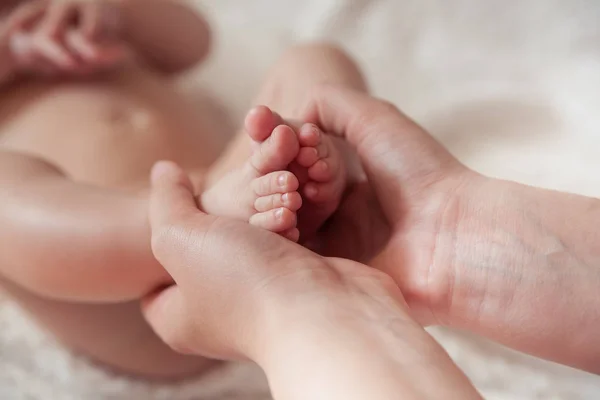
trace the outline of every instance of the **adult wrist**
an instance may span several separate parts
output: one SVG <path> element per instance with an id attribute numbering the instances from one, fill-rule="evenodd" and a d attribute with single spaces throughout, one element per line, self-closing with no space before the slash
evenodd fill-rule
<path id="1" fill-rule="evenodd" d="M 289 344 L 295 341 L 305 343 L 307 332 L 311 332 L 325 340 L 331 337 L 336 338 L 334 331 L 366 331 L 370 334 L 378 334 L 384 331 L 389 333 L 391 328 L 402 327 L 423 328 L 411 317 L 409 309 L 400 291 L 393 281 L 382 274 L 371 270 L 366 266 L 362 266 L 366 270 L 362 275 L 360 271 L 344 272 L 323 269 L 316 272 L 310 272 L 301 281 L 301 286 L 294 289 L 290 286 L 288 291 L 278 290 L 269 292 L 270 297 L 263 308 L 266 318 L 261 325 L 265 328 L 263 333 L 266 343 L 261 345 L 262 355 L 270 356 L 274 351 L 276 356 L 289 350 L 294 351 L 297 347 Z M 322 330 L 325 325 L 328 329 Z"/>
<path id="2" fill-rule="evenodd" d="M 598 319 L 594 301 L 598 286 L 596 232 L 597 222 L 600 216 L 598 200 L 531 187 L 511 182 L 490 179 L 470 195 L 471 203 L 457 227 L 453 269 L 454 277 L 452 293 L 448 294 L 452 304 L 443 316 L 445 324 L 482 335 L 520 351 L 598 373 L 598 349 L 593 347 Z"/>
<path id="3" fill-rule="evenodd" d="M 275 308 L 265 325 L 265 333 L 260 344 L 260 350 L 253 358 L 265 371 L 275 395 L 288 399 L 291 388 L 302 388 L 303 392 L 296 395 L 293 399 L 349 398 L 345 390 L 352 386 L 351 382 L 345 385 L 336 384 L 342 392 L 331 392 L 330 382 L 339 379 L 359 382 L 363 370 L 389 366 L 390 352 L 400 350 L 389 346 L 407 330 L 423 329 L 409 317 L 404 305 L 390 299 L 384 299 L 385 307 L 379 300 L 360 294 L 353 294 L 335 291 L 316 293 L 312 299 L 308 296 Z M 381 369 L 380 374 L 392 373 L 394 367 Z M 366 353 L 376 361 L 364 360 Z"/>
<path id="4" fill-rule="evenodd" d="M 494 315 L 501 319 L 515 288 L 510 279 L 511 274 L 525 265 L 529 250 L 523 238 L 524 220 L 522 200 L 520 194 L 521 185 L 511 182 L 479 176 L 474 184 L 470 186 L 464 195 L 460 218 L 457 223 L 454 235 L 451 270 L 453 279 L 449 296 L 452 300 L 450 306 L 441 313 L 440 320 L 446 325 L 477 331 L 482 319 L 489 315 Z"/>
<path id="5" fill-rule="evenodd" d="M 290 400 L 311 398 L 317 400 L 321 399 L 342 398 L 349 400 L 370 398 L 375 399 L 403 398 L 410 399 L 480 399 L 468 380 L 454 364 L 445 352 L 409 314 L 406 304 L 393 293 L 374 297 L 359 291 L 342 294 L 331 293 L 326 303 L 316 302 L 307 307 L 303 305 L 290 309 L 275 323 L 270 324 L 270 334 L 265 336 L 261 354 L 255 361 L 264 369 L 275 397 Z M 437 385 L 425 386 L 421 382 L 433 379 Z"/>

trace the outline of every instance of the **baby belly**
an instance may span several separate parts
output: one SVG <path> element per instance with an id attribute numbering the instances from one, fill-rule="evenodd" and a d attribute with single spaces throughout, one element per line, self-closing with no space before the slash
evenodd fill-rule
<path id="1" fill-rule="evenodd" d="M 24 152 L 40 156 L 58 165 L 74 179 L 101 186 L 125 188 L 134 188 L 147 184 L 149 171 L 154 162 L 160 159 L 174 160 L 189 170 L 205 169 L 214 161 L 229 138 L 222 130 L 224 125 L 208 108 L 181 95 L 166 82 L 139 71 L 95 82 L 48 85 L 33 83 L 23 85 L 0 94 L 0 148 Z M 152 377 L 169 378 L 184 376 L 200 371 L 213 364 L 201 359 L 177 354 L 164 345 L 144 321 L 137 303 L 101 305 L 67 303 L 40 298 L 0 278 L 0 287 L 8 292 L 42 325 L 67 346 L 119 370 Z"/>
<path id="2" fill-rule="evenodd" d="M 5 148 L 35 154 L 55 163 L 76 180 L 100 185 L 122 187 L 147 180 L 148 171 L 156 160 L 165 159 L 176 161 L 188 169 L 205 168 L 213 162 L 225 143 L 226 134 L 219 129 L 222 124 L 201 104 L 195 104 L 178 92 L 167 82 L 138 70 L 100 81 L 46 85 L 35 83 L 20 86 L 0 99 L 0 145 Z"/>

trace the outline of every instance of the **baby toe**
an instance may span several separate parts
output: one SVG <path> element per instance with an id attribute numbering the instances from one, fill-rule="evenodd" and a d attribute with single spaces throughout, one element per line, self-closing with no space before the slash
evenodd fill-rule
<path id="1" fill-rule="evenodd" d="M 314 147 L 302 147 L 299 151 L 296 161 L 299 165 L 303 167 L 308 168 L 315 164 L 319 159 L 319 155 L 318 150 Z"/>
<path id="2" fill-rule="evenodd" d="M 261 142 L 267 139 L 271 134 L 274 128 L 280 123 L 275 113 L 266 106 L 257 106 L 250 110 L 246 116 L 244 123 L 245 129 L 248 134 L 253 140 Z"/>
<path id="3" fill-rule="evenodd" d="M 288 171 L 276 171 L 252 180 L 252 188 L 256 196 L 261 197 L 277 193 L 283 194 L 284 193 L 296 191 L 299 186 L 298 180 L 294 174 Z"/>
<path id="4" fill-rule="evenodd" d="M 324 183 L 310 182 L 305 185 L 303 192 L 306 199 L 314 203 L 322 203 L 331 201 L 336 199 L 341 196 L 341 192 L 339 187 L 330 183 Z"/>
<path id="5" fill-rule="evenodd" d="M 321 142 L 322 135 L 322 131 L 315 125 L 310 123 L 305 123 L 307 124 L 302 125 L 298 133 L 298 138 L 301 146 L 306 147 L 314 147 L 318 146 Z"/>
<path id="6" fill-rule="evenodd" d="M 249 223 L 255 226 L 274 232 L 283 232 L 295 228 L 297 220 L 296 217 L 296 213 L 286 208 L 282 207 L 264 212 L 255 214 L 249 218 Z"/>
<path id="7" fill-rule="evenodd" d="M 330 165 L 331 161 L 328 159 L 323 160 L 319 160 L 312 166 L 308 170 L 308 175 L 310 179 L 319 182 L 326 182 L 331 181 L 334 176 L 334 168 Z"/>
<path id="8" fill-rule="evenodd" d="M 278 170 L 286 169 L 289 164 L 297 157 L 299 150 L 299 145 L 297 137 L 294 131 L 288 126 L 284 125 L 280 125 L 275 128 L 271 134 L 266 140 L 262 142 L 253 154 L 250 161 L 253 167 L 261 174 L 266 174 Z"/>
<path id="9" fill-rule="evenodd" d="M 301 195 L 297 192 L 288 192 L 290 193 L 278 194 L 274 194 L 257 198 L 254 205 L 255 209 L 259 212 L 265 212 L 274 209 L 283 207 L 289 209 L 287 210 L 296 211 L 301 208 L 302 202 Z"/>

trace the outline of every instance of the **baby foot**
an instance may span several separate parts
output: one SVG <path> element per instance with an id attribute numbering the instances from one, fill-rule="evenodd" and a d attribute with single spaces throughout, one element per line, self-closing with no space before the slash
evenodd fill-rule
<path id="1" fill-rule="evenodd" d="M 299 150 L 299 143 L 296 134 L 289 126 L 280 125 L 258 135 L 250 134 L 251 138 L 255 141 L 255 149 L 248 161 L 240 169 L 232 171 L 213 186 L 202 194 L 200 198 L 200 206 L 207 213 L 241 219 L 247 221 L 251 224 L 280 234 L 291 240 L 295 241 L 299 240 L 299 232 L 296 226 L 297 219 L 296 214 L 302 203 L 301 195 L 297 192 L 300 183 L 293 173 L 286 170 L 291 162 L 297 157 Z"/>
<path id="2" fill-rule="evenodd" d="M 315 124 L 305 124 L 296 129 L 296 132 L 300 147 L 297 156 L 288 168 L 298 179 L 299 189 L 303 196 L 303 206 L 298 212 L 298 227 L 303 239 L 310 238 L 335 211 L 339 205 L 347 182 L 347 175 L 346 166 L 339 150 L 332 138 L 326 135 Z M 249 134 L 256 140 L 266 137 L 275 126 L 286 126 L 280 116 L 264 106 L 260 106 L 251 111 L 246 120 L 246 128 Z M 287 126 L 291 126 L 288 122 Z"/>
<path id="3" fill-rule="evenodd" d="M 337 209 L 340 203 L 347 184 L 347 170 L 341 153 L 331 137 L 325 134 L 315 124 L 305 124 L 298 130 L 298 137 L 301 147 L 298 155 L 290 170 L 296 175 L 299 180 L 301 191 L 305 204 L 298 214 L 298 227 L 304 239 L 310 238 Z"/>

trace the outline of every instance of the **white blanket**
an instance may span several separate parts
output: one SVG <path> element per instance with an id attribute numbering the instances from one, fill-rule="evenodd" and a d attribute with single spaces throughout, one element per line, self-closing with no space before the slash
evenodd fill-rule
<path id="1" fill-rule="evenodd" d="M 535 185 L 600 197 L 600 3 L 594 0 L 359 0 L 239 0 L 197 1 L 213 22 L 216 40 L 213 57 L 207 66 L 193 77 L 193 81 L 211 89 L 240 119 L 267 68 L 287 46 L 296 41 L 325 39 L 344 45 L 362 64 L 376 95 L 390 99 L 427 128 L 467 165 L 486 174 Z M 238 365 L 216 372 L 197 382 L 174 386 L 149 385 L 112 377 L 64 351 L 29 323 L 11 303 L 0 300 L 0 399 L 114 399 L 141 400 L 162 399 L 261 400 L 269 398 L 262 375 L 252 366 Z M 600 378 L 512 352 L 479 338 L 440 329 L 431 330 L 487 399 L 600 399 Z"/>

